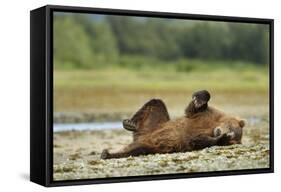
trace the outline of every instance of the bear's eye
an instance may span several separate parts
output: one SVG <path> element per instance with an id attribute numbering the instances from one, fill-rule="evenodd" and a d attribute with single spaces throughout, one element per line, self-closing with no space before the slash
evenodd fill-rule
<path id="1" fill-rule="evenodd" d="M 231 131 L 235 131 L 235 127 L 229 127 L 230 132 Z"/>
<path id="2" fill-rule="evenodd" d="M 231 126 L 228 126 L 228 130 L 231 131 L 233 131 L 235 128 Z"/>

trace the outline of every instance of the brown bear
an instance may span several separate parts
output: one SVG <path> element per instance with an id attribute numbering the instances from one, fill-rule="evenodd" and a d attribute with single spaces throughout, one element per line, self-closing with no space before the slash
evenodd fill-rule
<path id="1" fill-rule="evenodd" d="M 111 153 L 106 149 L 102 152 L 101 159 L 118 158 L 150 154 L 163 153 L 183 152 L 201 149 L 216 145 L 230 145 L 236 143 L 241 143 L 242 133 L 242 129 L 245 124 L 244 120 L 230 116 L 212 107 L 207 106 L 210 96 L 208 91 L 203 90 L 196 92 L 192 95 L 192 100 L 187 107 L 185 111 L 185 116 L 171 121 L 165 105 L 160 99 L 153 99 L 148 102 L 130 119 L 122 121 L 124 128 L 133 132 L 133 142 L 119 152 Z"/>

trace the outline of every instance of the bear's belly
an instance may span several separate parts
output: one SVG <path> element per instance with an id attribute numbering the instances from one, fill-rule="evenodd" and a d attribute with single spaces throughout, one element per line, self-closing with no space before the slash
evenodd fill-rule
<path id="1" fill-rule="evenodd" d="M 161 127 L 153 132 L 142 136 L 141 142 L 146 144 L 154 149 L 156 153 L 165 153 L 185 151 L 187 150 L 190 140 L 195 137 L 201 134 L 205 134 L 213 137 L 213 129 L 217 126 L 217 122 L 212 120 L 211 118 L 203 118 L 189 119 L 185 117 L 173 120 L 169 121 L 161 125 Z"/>
<path id="2" fill-rule="evenodd" d="M 182 148 L 185 143 L 184 140 L 184 136 L 183 132 L 173 128 L 162 128 L 155 131 L 150 134 L 144 135 L 140 138 L 139 142 L 140 142 L 154 149 L 155 153 L 168 153 L 172 152 L 181 151 Z"/>

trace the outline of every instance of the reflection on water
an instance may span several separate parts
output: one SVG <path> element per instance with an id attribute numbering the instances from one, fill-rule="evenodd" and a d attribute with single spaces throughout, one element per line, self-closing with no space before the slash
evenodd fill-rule
<path id="1" fill-rule="evenodd" d="M 86 130 L 97 130 L 114 129 L 118 129 L 122 128 L 122 122 L 87 122 L 85 123 L 54 123 L 53 128 L 54 132 L 65 131 L 75 130 L 79 131 Z"/>

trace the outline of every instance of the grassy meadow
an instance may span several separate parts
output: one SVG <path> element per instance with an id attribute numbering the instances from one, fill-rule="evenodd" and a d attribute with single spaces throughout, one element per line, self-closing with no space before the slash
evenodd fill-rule
<path id="1" fill-rule="evenodd" d="M 268 103 L 268 71 L 266 67 L 261 67 L 241 62 L 212 62 L 215 64 L 196 60 L 192 61 L 179 62 L 173 65 L 159 62 L 157 64 L 149 63 L 138 68 L 134 67 L 113 66 L 109 67 L 84 70 L 66 70 L 56 69 L 54 75 L 54 106 L 55 112 L 72 112 L 122 114 L 126 115 L 134 112 L 145 102 L 152 98 L 161 98 L 166 102 L 172 116 L 180 115 L 191 98 L 191 94 L 196 90 L 205 89 L 209 90 L 212 95 L 211 103 L 222 107 L 239 108 L 239 105 L 246 105 L 258 107 L 259 105 Z"/>

